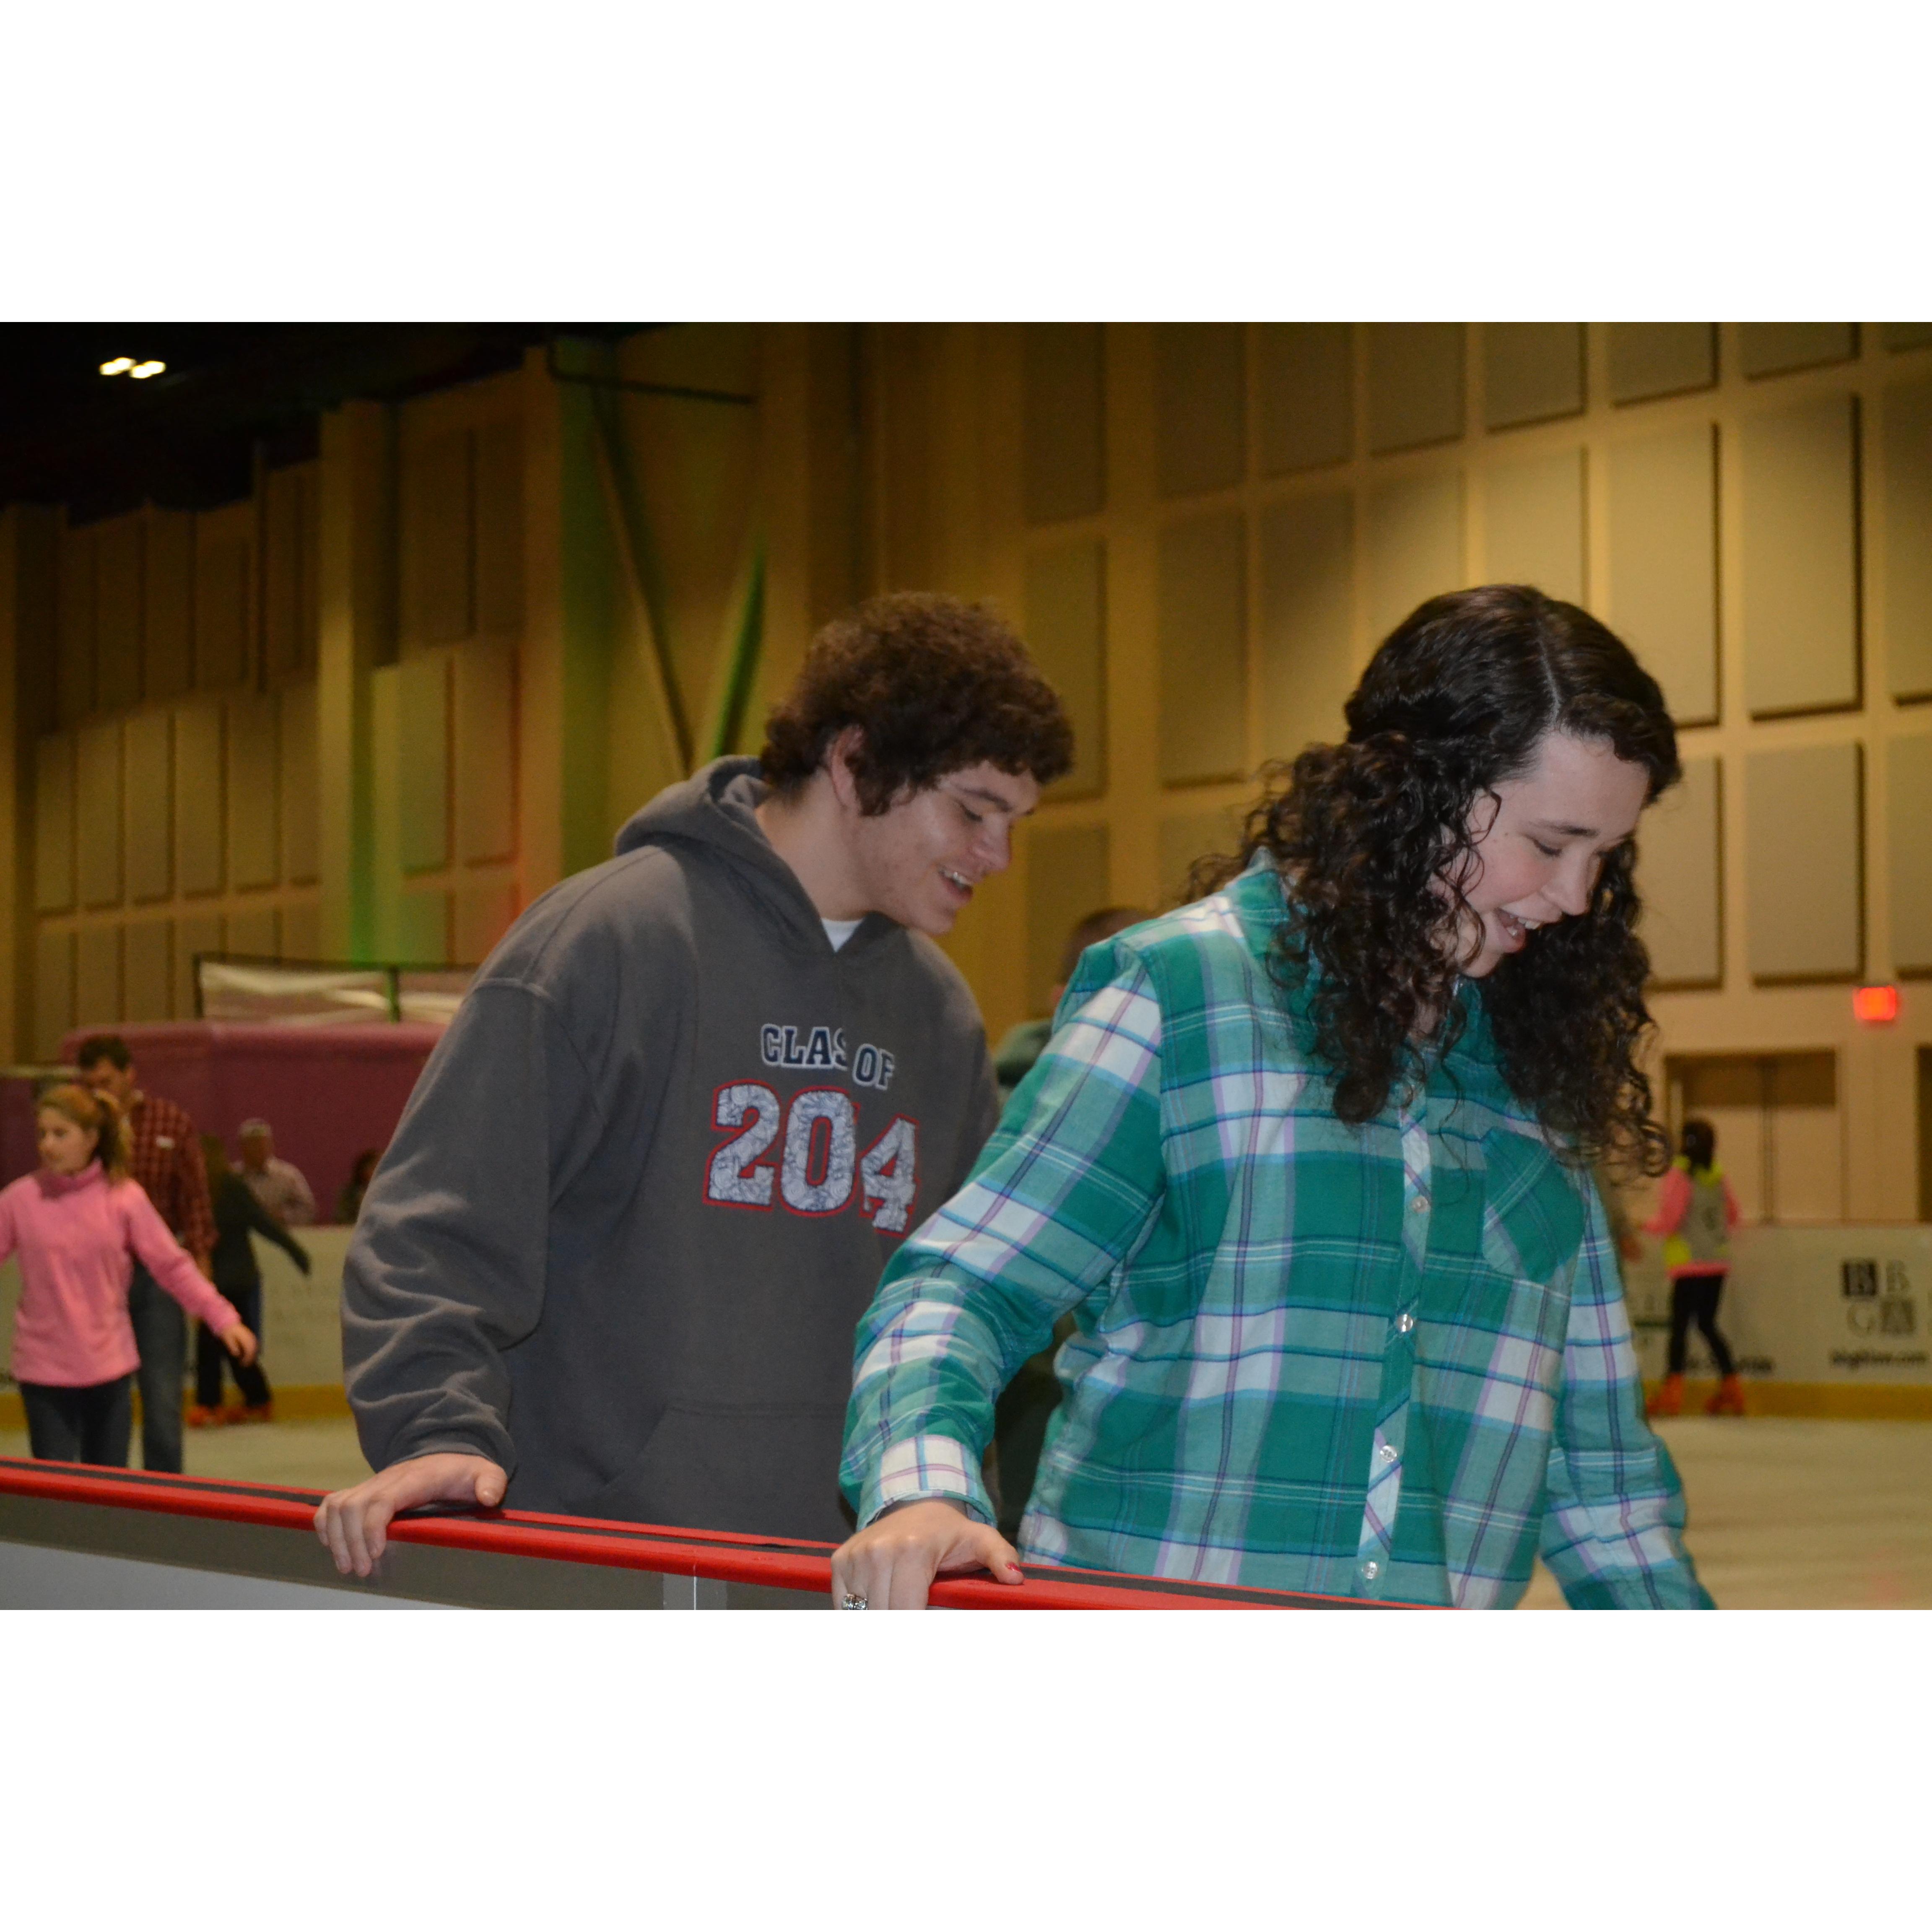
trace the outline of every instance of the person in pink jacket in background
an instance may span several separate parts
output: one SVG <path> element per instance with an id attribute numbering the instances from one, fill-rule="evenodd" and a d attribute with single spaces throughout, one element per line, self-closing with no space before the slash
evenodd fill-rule
<path id="1" fill-rule="evenodd" d="M 1680 1156 L 1663 1180 L 1656 1216 L 1644 1226 L 1645 1233 L 1665 1237 L 1664 1256 L 1672 1290 L 1666 1378 L 1648 1408 L 1651 1415 L 1676 1416 L 1681 1412 L 1688 1331 L 1694 1318 L 1712 1352 L 1722 1380 L 1707 1407 L 1708 1414 L 1744 1414 L 1743 1395 L 1732 1352 L 1716 1324 L 1716 1312 L 1730 1266 L 1729 1237 L 1740 1216 L 1729 1181 L 1716 1164 L 1714 1130 L 1708 1121 L 1694 1118 L 1683 1123 Z"/>
<path id="2" fill-rule="evenodd" d="M 111 1099 L 71 1084 L 50 1089 L 37 1102 L 37 1132 L 41 1168 L 0 1190 L 0 1260 L 17 1253 L 22 1285 L 14 1336 L 12 1370 L 23 1398 L 33 1455 L 38 1459 L 127 1467 L 132 1423 L 131 1380 L 140 1360 L 127 1304 L 134 1257 L 139 1258 L 164 1291 L 218 1335 L 230 1354 L 244 1364 L 254 1360 L 256 1342 L 233 1306 L 212 1287 L 164 1224 L 141 1186 L 128 1176 L 119 1112 Z"/>

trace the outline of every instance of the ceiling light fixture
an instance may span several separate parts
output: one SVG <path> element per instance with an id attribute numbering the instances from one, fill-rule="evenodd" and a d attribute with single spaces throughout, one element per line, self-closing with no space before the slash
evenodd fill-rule
<path id="1" fill-rule="evenodd" d="M 166 366 L 164 362 L 158 360 L 150 360 L 133 367 L 128 372 L 133 380 L 143 380 L 164 372 Z"/>
<path id="2" fill-rule="evenodd" d="M 130 371 L 134 367 L 134 358 L 125 356 L 122 356 L 100 364 L 99 373 L 104 376 L 110 376 Z"/>

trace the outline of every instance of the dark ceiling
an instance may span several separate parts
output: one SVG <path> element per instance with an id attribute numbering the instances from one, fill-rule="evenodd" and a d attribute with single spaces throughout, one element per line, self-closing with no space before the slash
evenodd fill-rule
<path id="1" fill-rule="evenodd" d="M 65 504 L 75 523 L 118 512 L 149 500 L 170 508 L 207 507 L 248 494 L 257 446 L 272 464 L 295 461 L 316 453 L 320 412 L 353 397 L 394 400 L 515 367 L 530 345 L 562 335 L 616 338 L 638 325 L 20 323 L 0 326 L 0 500 Z M 165 362 L 166 373 L 140 380 L 100 374 L 100 364 L 121 356 Z"/>

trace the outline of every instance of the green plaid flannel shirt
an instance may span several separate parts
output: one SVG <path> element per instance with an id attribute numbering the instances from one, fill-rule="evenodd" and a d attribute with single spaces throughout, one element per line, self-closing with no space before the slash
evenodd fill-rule
<path id="1" fill-rule="evenodd" d="M 1267 960 L 1285 905 L 1277 875 L 1257 867 L 1219 893 L 1088 951 L 1061 1006 L 1060 1025 L 963 1188 L 900 1246 L 860 1328 L 842 1478 L 863 1523 L 896 1502 L 942 1495 L 993 1519 L 979 1469 L 999 1390 L 1068 1311 L 1077 1325 L 1056 1358 L 1063 1390 L 1020 1536 L 1027 1561 L 1414 1604 L 1506 1606 L 1521 1598 L 1539 1550 L 1576 1606 L 1708 1606 L 1682 1543 L 1683 1496 L 1667 1451 L 1647 1427 L 1616 1261 L 1602 1203 L 1586 1172 L 1565 1166 L 1503 1081 L 1478 988 L 1462 988 L 1468 1023 L 1457 1045 L 1361 1130 L 1338 1120 L 1302 1000 L 1284 996 Z"/>

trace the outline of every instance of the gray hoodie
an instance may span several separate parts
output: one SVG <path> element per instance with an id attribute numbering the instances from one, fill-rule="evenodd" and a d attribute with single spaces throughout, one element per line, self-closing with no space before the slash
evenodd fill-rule
<path id="1" fill-rule="evenodd" d="M 564 881 L 527 910 L 486 964 L 425 1069 L 367 1196 L 344 1269 L 345 1378 L 371 1466 L 442 1449 L 485 1454 L 512 1472 L 507 1502 L 517 1508 L 794 1537 L 838 1540 L 848 1532 L 836 1479 L 855 1326 L 896 1243 L 958 1189 L 995 1119 L 994 1090 L 981 1022 L 966 984 L 932 942 L 873 914 L 836 952 L 809 898 L 758 826 L 752 809 L 765 792 L 752 758 L 724 759 L 658 796 L 622 830 L 614 860 Z"/>

